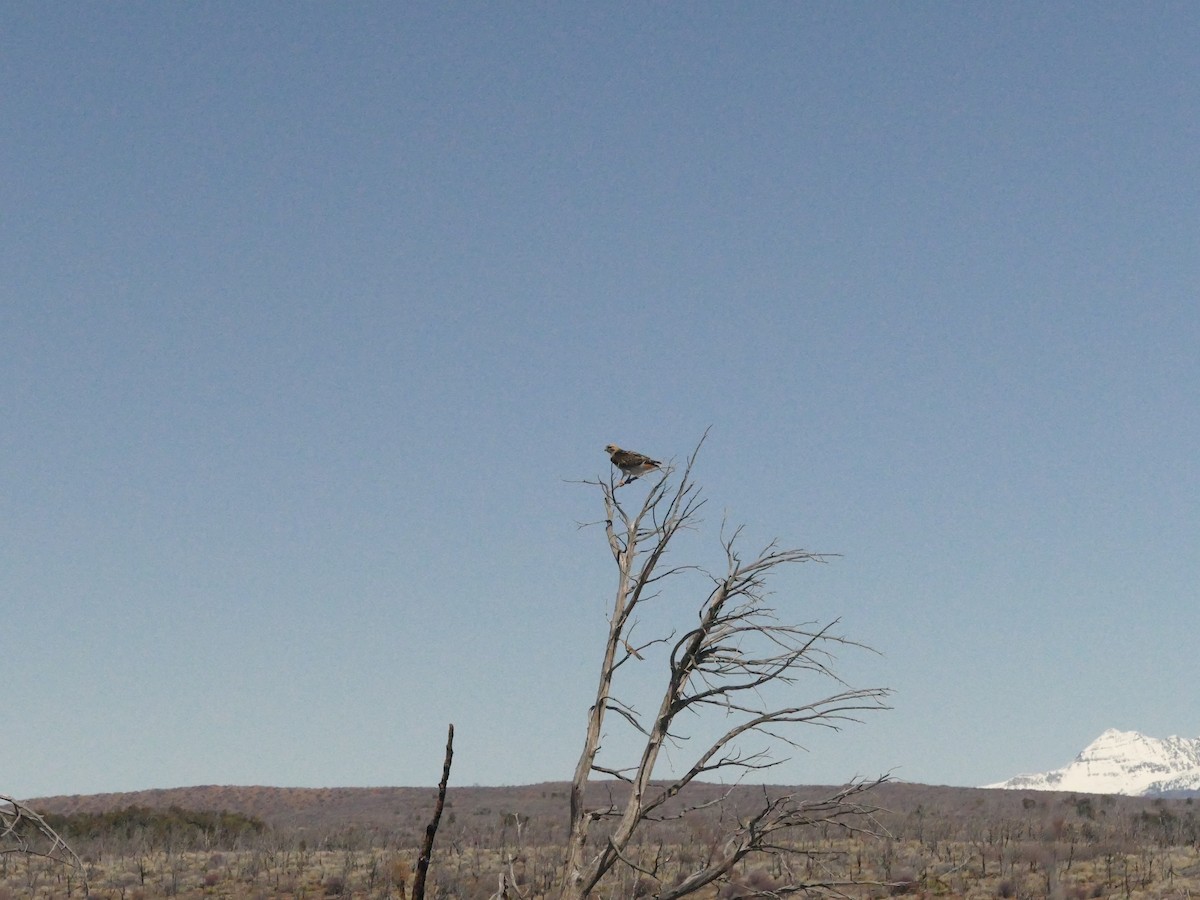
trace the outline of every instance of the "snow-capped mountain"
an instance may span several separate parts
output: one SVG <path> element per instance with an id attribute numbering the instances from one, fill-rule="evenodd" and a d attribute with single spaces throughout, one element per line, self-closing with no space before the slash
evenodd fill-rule
<path id="1" fill-rule="evenodd" d="M 1190 739 L 1173 736 L 1162 739 L 1145 736 L 1137 732 L 1108 729 L 1065 767 L 1041 774 L 1022 774 L 1003 782 L 984 786 L 991 788 L 1068 791 L 1132 795 L 1154 795 L 1170 793 L 1200 793 L 1200 738 Z"/>

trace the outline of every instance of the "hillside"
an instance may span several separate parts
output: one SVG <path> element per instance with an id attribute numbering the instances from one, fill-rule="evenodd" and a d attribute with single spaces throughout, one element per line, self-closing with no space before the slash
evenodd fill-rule
<path id="1" fill-rule="evenodd" d="M 120 793 L 35 798 L 27 802 L 40 812 L 66 815 L 79 812 L 100 813 L 135 805 L 159 810 L 177 806 L 185 809 L 234 812 L 260 819 L 277 829 L 329 832 L 351 829 L 416 835 L 426 822 L 437 792 L 431 787 L 311 788 L 210 785 Z M 1027 820 L 1038 815 L 1061 816 L 1061 809 L 1092 811 L 1092 815 L 1115 820 L 1147 815 L 1178 807 L 1181 815 L 1192 817 L 1193 806 L 1190 801 L 1046 791 L 1033 792 L 937 786 L 895 782 L 879 786 L 869 795 L 880 810 L 877 817 L 892 830 L 914 816 L 956 827 L 967 821 Z M 531 822 L 551 841 L 566 818 L 569 785 L 563 781 L 521 786 L 449 788 L 444 826 L 449 830 L 490 830 L 513 814 Z M 686 795 L 690 803 L 711 800 L 728 790 L 727 786 L 696 783 Z M 599 804 L 622 793 L 619 784 L 593 784 L 588 803 Z M 733 789 L 738 806 L 753 804 L 765 788 L 745 785 Z M 791 790 L 803 798 L 823 796 L 830 788 L 811 786 L 789 788 L 767 787 L 773 794 Z"/>

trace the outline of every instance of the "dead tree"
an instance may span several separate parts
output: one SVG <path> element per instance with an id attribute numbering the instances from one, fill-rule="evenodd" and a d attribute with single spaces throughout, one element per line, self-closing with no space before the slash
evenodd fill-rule
<path id="1" fill-rule="evenodd" d="M 412 900 L 424 900 L 427 873 L 431 862 L 435 837 L 443 810 L 453 755 L 453 747 L 454 727 L 452 722 L 449 727 L 442 774 L 433 815 L 426 828 L 425 835 L 418 859 L 412 891 Z"/>
<path id="2" fill-rule="evenodd" d="M 703 501 L 692 473 L 699 445 L 676 479 L 673 467 L 666 467 L 636 510 L 625 508 L 612 480 L 588 482 L 601 488 L 606 514 L 603 527 L 619 573 L 595 701 L 589 711 L 586 738 L 571 787 L 569 832 L 561 890 L 561 900 L 583 900 L 618 866 L 630 866 L 654 883 L 652 896 L 660 900 L 684 897 L 728 875 L 749 856 L 787 854 L 789 834 L 804 826 L 831 822 L 852 829 L 862 828 L 867 811 L 859 795 L 884 779 L 854 781 L 818 800 L 802 800 L 792 794 L 771 797 L 766 791 L 752 814 L 730 812 L 720 848 L 695 870 L 667 883 L 638 863 L 630 849 L 639 826 L 667 816 L 675 818 L 696 812 L 700 806 L 679 795 L 694 780 L 735 781 L 784 762 L 779 750 L 800 746 L 788 732 L 793 725 L 812 725 L 835 729 L 866 711 L 886 708 L 887 688 L 851 689 L 831 669 L 836 650 L 859 645 L 825 626 L 786 624 L 765 603 L 766 578 L 782 565 L 825 560 L 821 554 L 770 545 L 749 558 L 738 547 L 740 529 L 722 533 L 723 569 L 717 573 L 668 561 L 668 550 L 682 530 L 695 528 Z M 639 641 L 637 612 L 688 572 L 704 572 L 710 586 L 698 606 L 698 622 L 681 635 L 663 635 Z M 614 693 L 614 682 L 622 667 L 644 655 L 648 665 L 665 655 L 666 681 L 658 708 L 647 717 Z M 695 732 L 686 728 L 696 714 L 716 713 L 726 729 L 664 780 L 653 780 L 660 752 L 668 745 L 676 749 Z M 623 767 L 600 763 L 601 739 L 609 712 L 636 729 L 642 739 L 640 758 Z M 604 808 L 586 808 L 584 791 L 595 775 L 620 780 L 629 792 Z M 774 889 L 778 895 L 836 889 L 834 882 L 795 879 Z M 817 700 L 798 700 L 799 682 L 816 678 L 834 687 Z"/>
<path id="3" fill-rule="evenodd" d="M 89 888 L 84 865 L 76 853 L 57 832 L 46 823 L 42 816 L 24 804 L 6 795 L 0 795 L 0 855 L 15 854 L 43 858 L 72 867 L 79 872 L 81 889 L 84 897 L 89 896 Z"/>

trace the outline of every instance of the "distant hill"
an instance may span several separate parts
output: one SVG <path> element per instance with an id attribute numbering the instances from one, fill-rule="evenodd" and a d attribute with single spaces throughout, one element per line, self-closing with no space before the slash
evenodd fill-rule
<path id="1" fill-rule="evenodd" d="M 419 822 L 422 828 L 433 806 L 437 791 L 431 787 L 333 788 L 287 788 L 263 786 L 229 786 L 207 785 L 88 795 L 65 795 L 32 799 L 26 802 L 38 812 L 67 815 L 80 812 L 101 813 L 132 806 L 160 809 L 176 806 L 186 809 L 210 811 L 230 811 L 257 818 L 276 828 L 292 829 L 297 828 L 322 829 L 354 827 L 382 829 L 401 829 Z M 565 783 L 527 788 L 473 788 L 451 789 L 450 806 L 495 807 L 529 806 L 544 799 L 542 793 L 566 791 Z"/>
<path id="2" fill-rule="evenodd" d="M 25 802 L 38 812 L 68 815 L 75 812 L 100 813 L 136 806 L 165 810 L 173 806 L 194 810 L 234 812 L 260 819 L 276 829 L 305 829 L 315 833 L 352 829 L 393 832 L 403 841 L 406 834 L 414 840 L 422 832 L 432 810 L 436 792 L 433 787 L 309 788 L 210 785 L 130 792 L 34 798 Z M 1074 803 L 1075 792 L 1038 792 L 1036 802 L 1025 792 L 937 786 L 895 782 L 880 786 L 869 794 L 869 802 L 883 808 L 878 818 L 885 822 L 915 815 L 1016 818 L 1027 816 L 1034 801 L 1041 810 Z M 566 821 L 570 786 L 563 781 L 506 787 L 450 787 L 443 827 L 448 831 L 500 827 L 515 815 L 539 824 L 539 831 L 550 839 Z M 830 787 L 808 786 L 791 788 L 744 785 L 732 789 L 736 806 L 749 807 L 759 802 L 765 789 L 775 794 L 790 790 L 802 797 L 825 797 Z M 1140 798 L 1107 798 L 1108 810 L 1135 814 L 1152 808 L 1152 800 Z M 692 803 L 714 799 L 731 789 L 725 785 L 693 784 L 685 796 Z M 621 785 L 601 783 L 590 787 L 588 802 L 595 806 L 622 795 Z"/>
<path id="3" fill-rule="evenodd" d="M 46 814 L 101 813 L 132 806 L 163 810 L 173 806 L 191 810 L 235 812 L 261 820 L 276 828 L 336 829 L 353 827 L 383 830 L 401 830 L 419 825 L 423 829 L 436 800 L 436 787 L 318 788 L 295 788 L 203 785 L 199 786 L 88 795 L 66 795 L 38 798 L 27 801 L 31 807 Z M 497 787 L 449 787 L 446 812 L 472 819 L 515 814 L 544 821 L 566 821 L 570 786 L 567 782 L 551 782 L 532 785 Z M 599 806 L 624 795 L 625 788 L 617 782 L 599 782 L 589 788 L 588 802 Z M 686 794 L 693 803 L 712 800 L 731 789 L 727 786 L 694 782 Z M 795 791 L 804 796 L 824 796 L 832 787 L 771 788 L 773 792 Z M 743 802 L 752 802 L 764 789 L 760 786 L 744 786 L 733 789 Z"/>

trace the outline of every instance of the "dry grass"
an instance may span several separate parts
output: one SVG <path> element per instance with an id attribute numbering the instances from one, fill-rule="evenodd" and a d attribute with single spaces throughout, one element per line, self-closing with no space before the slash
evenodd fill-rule
<path id="1" fill-rule="evenodd" d="M 832 828 L 795 835 L 800 853 L 788 863 L 767 859 L 750 860 L 731 882 L 712 886 L 697 900 L 730 900 L 760 896 L 788 877 L 874 882 L 844 889 L 847 897 L 998 898 L 1200 898 L 1200 802 L 1173 800 L 1003 792 L 886 784 L 877 793 L 879 839 L 863 840 Z M 188 790 L 188 799 L 204 809 L 237 808 L 264 816 L 266 830 L 231 838 L 228 846 L 176 842 L 172 850 L 148 830 L 106 834 L 71 842 L 85 861 L 92 897 L 127 900 L 159 898 L 406 898 L 421 828 L 433 803 L 430 790 L 388 789 L 289 790 L 212 788 Z M 558 784 L 506 789 L 454 789 L 438 840 L 427 898 L 485 900 L 497 894 L 502 878 L 528 900 L 552 900 L 562 854 L 564 796 Z M 689 825 L 678 821 L 649 825 L 637 850 L 639 865 L 667 883 L 702 866 L 707 854 L 720 851 L 724 833 L 719 816 Z M 0 854 L 0 900 L 82 897 L 80 873 L 48 860 Z M 596 900 L 632 900 L 654 897 L 656 880 L 627 870 L 613 874 Z M 97 798 L 63 798 L 60 809 L 102 808 Z M 164 792 L 159 806 L 180 802 L 179 792 Z M 109 797 L 105 808 L 120 808 L 126 797 Z M 737 802 L 753 803 L 759 788 Z"/>
<path id="2" fill-rule="evenodd" d="M 967 842 L 886 842 L 851 840 L 824 843 L 819 854 L 796 858 L 792 874 L 817 880 L 855 878 L 876 883 L 842 889 L 849 898 L 876 898 L 890 896 L 962 898 L 978 900 L 985 898 L 1175 898 L 1200 897 L 1200 851 L 1195 847 L 1148 848 L 1126 853 L 1104 848 L 1099 852 L 1069 856 L 1057 845 L 1015 846 L 989 861 Z M 119 853 L 86 860 L 91 897 L 148 900 L 155 898 L 306 898 L 348 897 L 378 900 L 407 897 L 415 850 L 314 850 L 260 848 L 236 851 Z M 428 897 L 485 900 L 497 893 L 502 872 L 509 884 L 517 883 L 528 900 L 550 900 L 561 848 L 547 847 L 505 854 L 494 849 L 476 848 L 437 855 Z M 83 896 L 78 872 L 46 860 L 11 855 L 0 862 L 0 900 L 35 900 Z M 777 863 L 766 860 L 744 867 L 737 882 L 710 887 L 698 900 L 731 900 L 769 889 L 787 874 Z M 657 856 L 662 874 L 668 881 L 695 859 L 688 848 L 644 848 L 643 860 L 650 865 Z M 615 879 L 601 896 L 614 900 L 653 895 L 653 881 L 631 872 Z"/>

